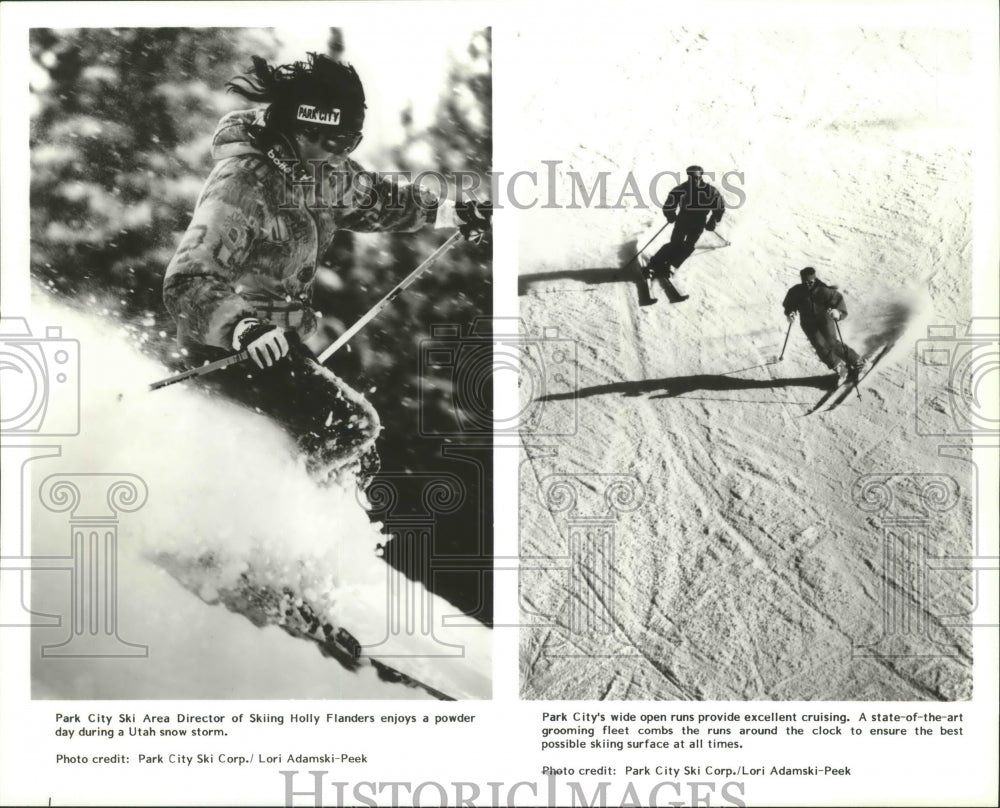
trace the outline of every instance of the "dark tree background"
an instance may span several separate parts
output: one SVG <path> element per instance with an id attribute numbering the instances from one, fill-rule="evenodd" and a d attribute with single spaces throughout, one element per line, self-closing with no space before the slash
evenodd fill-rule
<path id="1" fill-rule="evenodd" d="M 224 91 L 225 82 L 248 67 L 251 53 L 274 61 L 281 45 L 272 29 L 33 29 L 29 42 L 36 71 L 32 84 L 31 159 L 31 269 L 35 280 L 61 299 L 116 316 L 142 350 L 175 366 L 174 324 L 162 304 L 162 275 L 189 221 L 199 191 L 212 166 L 209 148 L 217 119 L 247 102 Z M 373 518 L 387 524 L 386 558 L 485 623 L 491 623 L 492 485 L 491 439 L 479 426 L 492 404 L 492 383 L 481 367 L 491 344 L 484 322 L 472 338 L 474 323 L 492 313 L 491 251 L 488 245 L 458 245 L 333 359 L 329 366 L 371 399 L 383 418 L 383 487 L 372 488 Z M 448 178 L 454 199 L 454 171 L 478 172 L 485 200 L 491 161 L 491 44 L 488 30 L 473 33 L 462 56 L 453 59 L 432 126 L 415 128 L 409 110 L 399 110 L 406 138 L 365 166 L 371 170 L 440 171 Z M 318 275 L 314 301 L 331 341 L 370 307 L 449 235 L 429 229 L 416 234 L 361 236 L 340 232 Z M 327 52 L 351 60 L 349 32 L 331 28 Z M 444 502 L 434 480 L 459 484 L 458 500 Z M 460 337 L 463 343 L 454 360 L 439 360 Z M 381 497 L 387 486 L 394 490 L 394 502 Z M 368 86 L 369 104 L 378 97 L 377 88 Z"/>

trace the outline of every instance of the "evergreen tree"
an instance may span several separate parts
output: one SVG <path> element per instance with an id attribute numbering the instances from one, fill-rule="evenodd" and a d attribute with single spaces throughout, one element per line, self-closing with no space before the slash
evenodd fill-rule
<path id="1" fill-rule="evenodd" d="M 36 104 L 31 123 L 31 273 L 53 292 L 93 308 L 95 304 L 134 327 L 159 354 L 170 354 L 174 327 L 162 304 L 162 275 L 189 220 L 201 186 L 211 167 L 209 147 L 217 119 L 239 102 L 223 91 L 224 84 L 252 53 L 273 54 L 275 40 L 268 32 L 244 29 L 32 29 L 29 48 L 41 78 L 31 88 Z"/>

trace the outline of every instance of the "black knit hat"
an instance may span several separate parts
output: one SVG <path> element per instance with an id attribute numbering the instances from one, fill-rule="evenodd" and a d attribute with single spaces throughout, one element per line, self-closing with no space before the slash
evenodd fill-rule
<path id="1" fill-rule="evenodd" d="M 228 89 L 252 101 L 268 103 L 265 115 L 266 129 L 289 132 L 306 127 L 320 126 L 334 132 L 360 132 L 364 121 L 366 104 L 363 86 L 357 73 L 352 66 L 321 54 L 309 53 L 307 62 L 296 62 L 272 68 L 262 57 L 252 56 L 253 65 L 246 75 L 235 78 L 226 85 Z"/>
<path id="2" fill-rule="evenodd" d="M 816 270 L 812 267 L 805 267 L 800 272 L 800 278 L 803 280 L 816 276 Z"/>

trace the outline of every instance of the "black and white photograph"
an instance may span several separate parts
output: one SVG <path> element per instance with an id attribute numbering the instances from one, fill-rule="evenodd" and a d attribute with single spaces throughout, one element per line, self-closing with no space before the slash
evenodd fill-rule
<path id="1" fill-rule="evenodd" d="M 525 333 L 548 360 L 526 365 L 522 386 L 524 462 L 520 474 L 520 552 L 536 569 L 522 584 L 521 691 L 523 698 L 592 700 L 959 701 L 972 697 L 974 580 L 965 559 L 976 555 L 974 436 L 994 434 L 998 320 L 973 318 L 973 154 L 978 100 L 973 29 L 850 23 L 834 25 L 683 26 L 666 19 L 637 25 L 587 21 L 558 32 L 526 26 L 519 31 L 514 58 L 543 77 L 528 94 L 520 155 L 533 176 L 519 181 L 519 311 Z"/>
<path id="2" fill-rule="evenodd" d="M 26 0 L 0 6 L 0 805 L 546 806 L 997 805 L 1000 733 L 1000 236 L 1000 8 L 990 0 L 704 1 L 406 0 L 90 3 Z"/>
<path id="3" fill-rule="evenodd" d="M 356 29 L 36 28 L 30 31 L 32 320 L 60 329 L 32 335 L 26 318 L 6 318 L 4 338 L 45 386 L 28 401 L 5 395 L 5 431 L 38 436 L 73 421 L 58 457 L 24 449 L 22 494 L 31 506 L 31 570 L 32 693 L 40 699 L 482 699 L 491 697 L 491 531 L 492 463 L 489 443 L 455 415 L 467 357 L 452 347 L 492 311 L 490 208 L 469 191 L 470 179 L 488 175 L 491 161 L 490 31 L 451 25 L 438 31 L 415 66 L 406 31 Z M 489 416 L 489 378 L 473 391 Z"/>

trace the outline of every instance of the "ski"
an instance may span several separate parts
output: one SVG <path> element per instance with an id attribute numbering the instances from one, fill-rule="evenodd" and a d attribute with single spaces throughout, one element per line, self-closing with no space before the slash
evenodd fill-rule
<path id="1" fill-rule="evenodd" d="M 830 411 L 840 406 L 871 372 L 875 367 L 894 345 L 894 341 L 885 345 L 876 352 L 867 363 L 863 373 L 853 378 L 849 378 L 842 391 L 828 407 L 826 411 Z"/>
<path id="2" fill-rule="evenodd" d="M 847 398 L 860 384 L 895 344 L 889 343 L 879 348 L 876 352 L 865 359 L 866 364 L 864 371 L 859 377 L 853 378 L 849 374 L 843 383 L 835 383 L 829 391 L 823 395 L 817 403 L 803 414 L 810 415 L 822 409 L 828 412 L 834 409 L 844 402 Z"/>
<path id="3" fill-rule="evenodd" d="M 210 553 L 197 559 L 183 558 L 170 553 L 158 553 L 151 559 L 189 591 L 208 605 L 224 605 L 228 610 L 241 615 L 259 628 L 270 625 L 278 626 L 291 636 L 313 642 L 317 645 L 324 656 L 331 657 L 349 671 L 354 671 L 366 665 L 372 666 L 381 680 L 420 690 L 441 701 L 457 701 L 453 697 L 375 658 L 365 656 L 362 644 L 345 628 L 332 625 L 321 617 L 306 599 L 286 588 L 279 590 L 274 587 L 255 583 L 247 572 L 241 572 L 237 586 L 215 588 L 211 579 L 218 566 Z"/>
<path id="4" fill-rule="evenodd" d="M 690 295 L 685 293 L 674 277 L 674 273 L 671 273 L 661 279 L 661 283 L 671 303 L 678 303 L 689 299 Z"/>
<path id="5" fill-rule="evenodd" d="M 651 284 L 652 275 L 648 268 L 648 259 L 642 255 L 645 250 L 660 234 L 667 226 L 666 222 L 657 231 L 623 266 L 623 269 L 634 263 L 639 275 L 638 289 L 639 293 L 639 306 L 644 307 L 657 303 L 657 298 L 653 297 Z"/>
<path id="6" fill-rule="evenodd" d="M 640 306 L 645 306 L 658 302 L 658 298 L 653 295 L 654 281 L 657 281 L 663 290 L 669 302 L 674 303 L 681 302 L 689 298 L 673 277 L 673 273 L 668 267 L 659 273 L 652 272 L 646 267 L 642 267 L 641 272 L 645 294 L 645 300 L 640 300 Z"/>
<path id="7" fill-rule="evenodd" d="M 685 292 L 676 279 L 676 269 L 666 265 L 661 271 L 650 272 L 649 267 L 650 258 L 645 255 L 645 251 L 668 225 L 663 225 L 624 266 L 635 263 L 640 274 L 639 293 L 639 307 L 646 307 L 659 301 L 653 294 L 653 280 L 658 280 L 670 303 L 678 303 L 689 299 L 690 295 Z M 715 231 L 711 231 L 720 243 L 708 245 L 699 243 L 694 249 L 695 253 L 730 247 L 732 243 Z"/>
<path id="8" fill-rule="evenodd" d="M 654 278 L 658 281 L 666 297 L 669 302 L 675 304 L 689 299 L 690 295 L 684 292 L 680 286 L 669 276 L 659 275 Z M 650 279 L 649 284 L 650 289 L 652 289 L 652 279 Z M 652 292 L 650 292 L 650 296 L 655 303 L 656 298 L 652 298 Z"/>
<path id="9" fill-rule="evenodd" d="M 642 280 L 642 290 L 645 294 L 640 293 L 640 297 L 639 306 L 648 306 L 657 303 L 658 299 L 653 294 L 652 278 L 647 272 L 646 268 L 640 267 L 640 272 Z"/>
<path id="10" fill-rule="evenodd" d="M 639 295 L 639 299 L 638 303 L 641 308 L 647 306 L 657 303 L 658 299 L 653 294 L 653 277 L 647 266 L 639 258 L 638 253 L 633 259 L 639 278 L 637 285 Z"/>
<path id="11" fill-rule="evenodd" d="M 805 412 L 804 415 L 810 415 L 816 412 L 829 402 L 838 391 L 842 389 L 842 385 L 837 381 L 835 377 L 831 377 L 831 388 L 818 400 L 816 404 Z"/>

